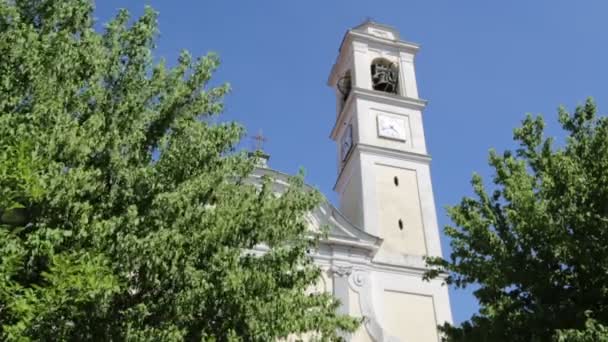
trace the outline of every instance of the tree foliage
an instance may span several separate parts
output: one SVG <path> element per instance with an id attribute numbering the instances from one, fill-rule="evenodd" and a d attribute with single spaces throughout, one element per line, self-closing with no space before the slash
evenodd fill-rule
<path id="1" fill-rule="evenodd" d="M 558 330 L 584 329 L 590 311 L 594 327 L 608 323 L 608 208 L 608 118 L 596 116 L 596 105 L 590 98 L 571 115 L 564 108 L 559 108 L 559 120 L 568 137 L 563 144 L 556 146 L 554 139 L 543 137 L 544 123 L 542 117 L 528 116 L 514 132 L 514 139 L 520 143 L 515 152 L 507 151 L 500 155 L 494 151 L 490 152 L 489 163 L 494 170 L 493 191 L 487 190 L 480 176 L 474 175 L 472 183 L 476 198 L 465 198 L 457 205 L 447 210 L 455 226 L 446 226 L 445 231 L 451 239 L 452 252 L 449 260 L 429 259 L 429 263 L 437 268 L 427 276 L 436 276 L 440 270 L 449 272 L 448 283 L 460 288 L 475 284 L 480 287 L 473 292 L 480 304 L 479 313 L 459 327 L 445 327 L 451 341 L 548 341 L 554 339 Z M 574 334 L 567 333 L 561 335 L 564 342 Z"/>
<path id="2" fill-rule="evenodd" d="M 258 188 L 245 181 L 255 165 L 246 155 L 234 151 L 244 129 L 235 123 L 213 124 L 213 118 L 221 113 L 228 85 L 208 86 L 219 61 L 213 53 L 195 60 L 184 51 L 174 68 L 153 60 L 157 13 L 148 8 L 142 17 L 133 19 L 122 9 L 101 33 L 94 30 L 93 3 L 86 0 L 0 0 L 0 335 L 2 340 L 99 340 L 132 341 L 227 340 L 269 341 L 292 334 L 314 331 L 321 340 L 338 339 L 338 330 L 354 330 L 357 322 L 336 313 L 337 302 L 328 294 L 308 294 L 304 291 L 316 282 L 320 273 L 307 252 L 314 247 L 303 216 L 320 203 L 319 193 L 305 189 L 301 177 L 295 177 L 283 196 L 276 197 L 268 179 Z M 256 246 L 266 246 L 266 253 L 251 253 Z"/>
<path id="3" fill-rule="evenodd" d="M 608 328 L 603 325 L 598 323 L 596 319 L 588 318 L 585 324 L 584 329 L 570 329 L 558 330 L 556 335 L 555 335 L 557 342 L 608 342 Z M 588 313 L 589 317 L 591 314 L 589 311 Z"/>

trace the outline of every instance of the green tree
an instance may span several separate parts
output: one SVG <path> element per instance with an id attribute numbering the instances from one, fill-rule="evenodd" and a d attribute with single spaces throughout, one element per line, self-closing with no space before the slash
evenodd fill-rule
<path id="1" fill-rule="evenodd" d="M 437 268 L 426 276 L 433 277 L 443 271 L 448 273 L 447 283 L 461 288 L 475 284 L 479 286 L 474 292 L 480 306 L 479 312 L 459 327 L 444 326 L 450 341 L 549 341 L 555 338 L 557 330 L 584 329 L 589 310 L 594 328 L 608 322 L 608 208 L 608 118 L 596 116 L 596 105 L 590 98 L 571 115 L 563 108 L 559 108 L 559 120 L 567 136 L 566 141 L 556 146 L 553 139 L 544 137 L 544 122 L 542 117 L 527 116 L 520 128 L 514 130 L 514 139 L 520 143 L 515 152 L 507 151 L 501 155 L 490 151 L 489 164 L 494 169 L 493 190 L 489 193 L 479 175 L 474 175 L 472 183 L 476 198 L 463 198 L 460 204 L 448 209 L 449 216 L 456 225 L 446 227 L 445 232 L 451 239 L 452 252 L 449 259 L 431 258 L 428 263 Z M 573 336 L 571 331 L 562 334 L 562 342 Z"/>
<path id="2" fill-rule="evenodd" d="M 584 329 L 570 329 L 558 330 L 556 337 L 558 342 L 608 342 L 608 328 L 600 324 L 595 320 L 591 318 L 587 318 Z M 587 315 L 592 315 L 589 311 Z"/>
<path id="3" fill-rule="evenodd" d="M 289 188 L 277 198 L 268 179 L 257 188 L 246 181 L 254 167 L 252 159 L 234 150 L 244 131 L 237 123 L 212 124 L 223 107 L 221 100 L 228 90 L 228 85 L 208 86 L 219 59 L 213 54 L 195 60 L 185 51 L 174 68 L 153 61 L 157 14 L 148 8 L 143 16 L 132 20 L 124 9 L 99 34 L 94 28 L 92 0 L 0 0 L 0 337 L 6 341 L 51 340 L 179 341 L 184 340 L 237 341 L 269 341 L 292 334 L 314 331 L 321 340 L 338 340 L 340 330 L 353 330 L 358 322 L 335 312 L 338 304 L 329 294 L 306 294 L 321 274 L 308 253 L 316 241 L 307 230 L 304 215 L 320 203 L 319 193 L 305 189 L 301 176 L 294 177 Z M 266 253 L 252 253 L 255 246 L 266 246 Z"/>

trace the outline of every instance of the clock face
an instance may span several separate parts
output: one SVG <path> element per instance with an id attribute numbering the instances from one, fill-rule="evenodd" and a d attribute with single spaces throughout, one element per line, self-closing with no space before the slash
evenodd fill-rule
<path id="1" fill-rule="evenodd" d="M 341 139 L 340 144 L 341 157 L 342 161 L 344 161 L 348 155 L 349 152 L 352 146 L 352 126 L 353 125 L 349 124 L 346 129 Z"/>
<path id="2" fill-rule="evenodd" d="M 382 115 L 378 115 L 377 119 L 378 123 L 378 134 L 380 137 L 404 141 L 406 140 L 406 136 L 405 121 L 403 118 L 399 118 L 392 116 Z"/>

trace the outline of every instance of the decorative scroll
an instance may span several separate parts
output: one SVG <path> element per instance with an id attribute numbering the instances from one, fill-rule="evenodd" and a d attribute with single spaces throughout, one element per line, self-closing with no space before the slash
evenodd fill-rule
<path id="1" fill-rule="evenodd" d="M 399 342 L 399 338 L 389 335 L 379 322 L 377 314 L 373 305 L 372 293 L 373 291 L 369 272 L 359 271 L 355 271 L 350 275 L 349 282 L 352 289 L 359 294 L 359 303 L 364 320 L 364 326 L 374 340 L 380 342 Z"/>

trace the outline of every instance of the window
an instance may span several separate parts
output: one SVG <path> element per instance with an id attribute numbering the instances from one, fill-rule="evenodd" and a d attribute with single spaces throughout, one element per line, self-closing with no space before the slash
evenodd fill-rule
<path id="1" fill-rule="evenodd" d="M 372 87 L 375 90 L 396 94 L 398 86 L 398 71 L 397 66 L 393 63 L 383 58 L 377 58 L 372 61 L 371 68 Z"/>

